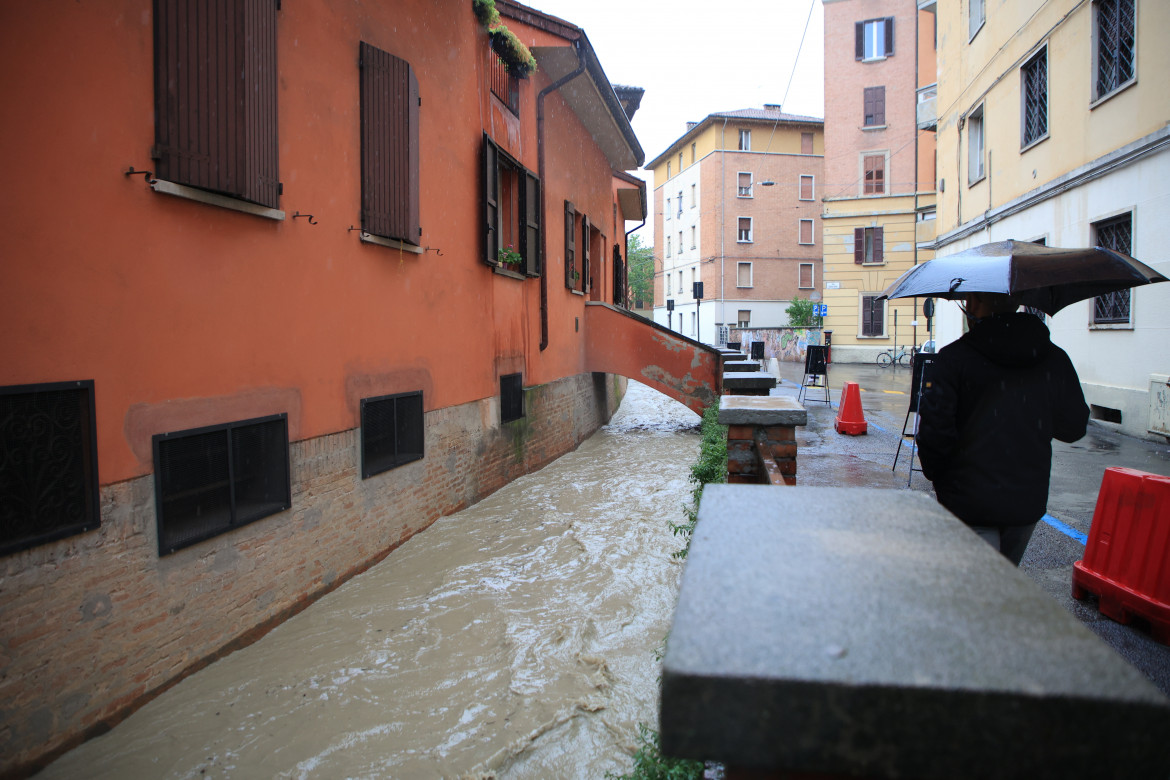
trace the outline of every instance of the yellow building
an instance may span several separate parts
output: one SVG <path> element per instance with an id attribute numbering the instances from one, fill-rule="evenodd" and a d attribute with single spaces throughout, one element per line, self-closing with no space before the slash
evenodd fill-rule
<path id="1" fill-rule="evenodd" d="M 825 108 L 826 180 L 824 188 L 824 297 L 829 309 L 824 328 L 832 331 L 833 362 L 872 362 L 882 350 L 911 349 L 930 338 L 918 299 L 887 301 L 877 299 L 887 286 L 910 267 L 931 258 L 935 220 L 934 159 L 935 17 L 914 0 L 825 0 Z"/>
<path id="2" fill-rule="evenodd" d="M 1120 249 L 1170 277 L 1170 248 L 1159 231 L 1170 212 L 1170 49 L 1161 38 L 1170 27 L 1170 4 L 1164 0 L 1016 0 L 998 3 L 965 0 L 938 4 L 938 255 L 948 255 L 986 242 L 1014 239 L 1068 247 L 1104 245 Z M 1047 320 L 1054 339 L 1073 359 L 1095 418 L 1134 435 L 1170 435 L 1166 382 L 1170 369 L 1170 284 L 1158 284 L 1075 304 Z M 939 306 L 940 342 L 960 336 L 963 321 L 955 306 Z"/>

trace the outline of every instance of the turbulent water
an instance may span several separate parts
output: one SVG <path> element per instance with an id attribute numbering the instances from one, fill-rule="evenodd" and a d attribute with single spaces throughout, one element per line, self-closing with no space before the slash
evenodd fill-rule
<path id="1" fill-rule="evenodd" d="M 680 545 L 667 523 L 680 520 L 690 465 L 698 454 L 697 415 L 655 391 L 634 382 L 612 422 L 570 454 L 458 514 L 441 519 L 371 568 L 259 640 L 178 684 L 109 732 L 60 758 L 40 778 L 432 778 L 436 777 L 595 778 L 629 769 L 637 723 L 656 721 L 658 664 L 655 652 L 667 632 L 681 566 L 670 555 Z"/>

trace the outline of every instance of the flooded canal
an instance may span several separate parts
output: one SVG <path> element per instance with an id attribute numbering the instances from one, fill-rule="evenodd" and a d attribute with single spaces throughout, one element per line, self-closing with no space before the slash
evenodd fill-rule
<path id="1" fill-rule="evenodd" d="M 65 755 L 40 774 L 44 778 L 436 778 L 601 778 L 606 771 L 628 771 L 638 722 L 655 723 L 659 666 L 654 653 L 666 634 L 682 566 L 670 556 L 680 546 L 667 521 L 678 521 L 688 493 L 687 477 L 698 450 L 697 415 L 659 393 L 634 382 L 614 420 L 568 456 L 511 484 L 464 512 L 441 519 L 371 568 L 254 643 L 181 682 L 109 732 Z"/>

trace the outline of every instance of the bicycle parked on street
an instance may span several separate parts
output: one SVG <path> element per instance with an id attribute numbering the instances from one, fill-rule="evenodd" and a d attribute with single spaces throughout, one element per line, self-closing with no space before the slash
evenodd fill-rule
<path id="1" fill-rule="evenodd" d="M 877 356 L 876 363 L 881 366 L 902 365 L 913 365 L 913 356 L 917 353 L 917 349 L 910 349 L 904 346 L 897 351 L 891 349 L 880 352 Z"/>

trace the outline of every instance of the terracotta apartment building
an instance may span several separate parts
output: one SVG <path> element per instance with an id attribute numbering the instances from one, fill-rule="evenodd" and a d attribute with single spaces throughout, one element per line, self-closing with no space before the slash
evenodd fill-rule
<path id="1" fill-rule="evenodd" d="M 10 227 L 0 239 L 0 704 L 0 774 L 27 771 L 226 651 L 246 643 L 431 524 L 570 450 L 609 418 L 630 375 L 656 385 L 699 408 L 718 392 L 717 356 L 623 312 L 626 223 L 646 216 L 645 186 L 624 173 L 644 161 L 627 116 L 581 28 L 506 0 L 494 4 L 511 36 L 490 32 L 470 0 L 329 3 L 325 0 L 117 0 L 89 5 L 54 0 L 0 9 L 4 104 L 13 109 L 0 130 L 5 159 L 0 205 Z"/>

